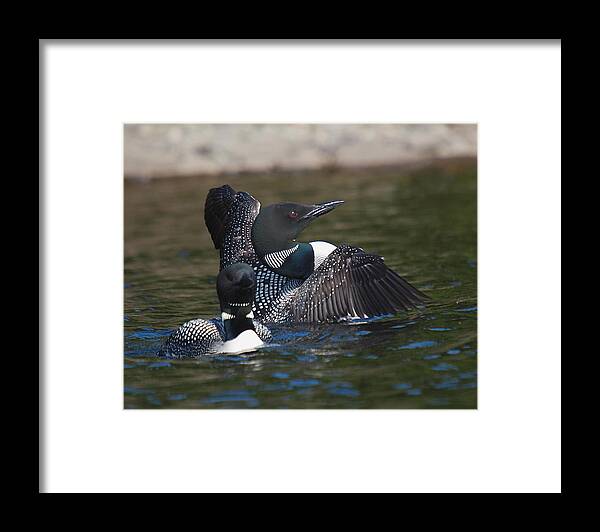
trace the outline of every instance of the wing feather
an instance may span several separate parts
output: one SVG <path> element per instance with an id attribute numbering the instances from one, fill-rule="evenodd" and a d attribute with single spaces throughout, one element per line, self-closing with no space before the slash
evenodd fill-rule
<path id="1" fill-rule="evenodd" d="M 256 199 L 246 192 L 237 192 L 227 184 L 220 187 L 211 189 L 206 197 L 204 216 L 206 224 L 216 249 L 220 249 L 220 269 L 237 262 L 241 262 L 253 265 L 258 261 L 251 240 L 251 231 L 252 225 L 260 209 L 260 204 Z"/>
<path id="2" fill-rule="evenodd" d="M 256 318 L 260 320 L 275 321 L 284 321 L 286 308 L 283 303 L 300 283 L 270 270 L 259 260 L 252 245 L 251 232 L 253 223 L 260 209 L 260 202 L 247 192 L 237 192 L 227 184 L 210 190 L 205 200 L 204 219 L 216 249 L 220 249 L 220 270 L 238 261 L 252 266 L 257 276 L 257 291 L 253 308 Z"/>
<path id="3" fill-rule="evenodd" d="M 205 223 L 210 234 L 213 242 L 216 249 L 220 249 L 222 244 L 228 218 L 232 204 L 236 195 L 236 191 L 228 185 L 224 185 L 220 187 L 210 189 L 205 200 L 204 217 Z"/>
<path id="4" fill-rule="evenodd" d="M 382 257 L 366 253 L 361 249 L 346 245 L 342 245 L 335 249 L 296 291 L 291 303 L 292 314 L 291 319 L 298 322 L 309 322 L 338 321 L 357 317 L 361 318 L 378 316 L 416 308 L 423 305 L 428 297 L 386 266 Z"/>

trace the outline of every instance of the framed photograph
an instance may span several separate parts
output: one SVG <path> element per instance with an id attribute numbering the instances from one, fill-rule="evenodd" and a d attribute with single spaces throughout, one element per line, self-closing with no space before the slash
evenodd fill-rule
<path id="1" fill-rule="evenodd" d="M 39 40 L 40 84 L 40 493 L 166 492 L 217 493 L 346 493 L 561 492 L 561 40 L 398 40 L 370 41 L 68 40 Z"/>

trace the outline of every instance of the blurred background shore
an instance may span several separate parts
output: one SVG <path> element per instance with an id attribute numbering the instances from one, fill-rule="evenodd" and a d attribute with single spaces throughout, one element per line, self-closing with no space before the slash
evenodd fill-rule
<path id="1" fill-rule="evenodd" d="M 187 176 L 256 173 L 354 169 L 395 167 L 456 158 L 475 158 L 477 153 L 477 124 L 125 124 L 124 129 L 124 171 L 126 179 L 141 180 Z"/>

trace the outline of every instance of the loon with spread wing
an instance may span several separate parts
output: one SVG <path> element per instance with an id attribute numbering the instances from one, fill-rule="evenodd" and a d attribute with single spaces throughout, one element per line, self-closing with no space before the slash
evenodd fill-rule
<path id="1" fill-rule="evenodd" d="M 257 287 L 253 310 L 257 319 L 266 322 L 327 322 L 379 316 L 413 309 L 422 305 L 429 298 L 385 265 L 382 257 L 367 253 L 363 249 L 344 244 L 339 246 L 324 242 L 297 243 L 296 238 L 315 219 L 331 211 L 343 202 L 335 201 L 312 205 L 293 203 L 279 203 L 262 208 L 259 202 L 246 192 L 237 192 L 227 185 L 210 190 L 205 203 L 205 221 L 215 247 L 220 250 L 221 269 L 234 262 L 244 262 L 252 266 L 256 273 Z"/>

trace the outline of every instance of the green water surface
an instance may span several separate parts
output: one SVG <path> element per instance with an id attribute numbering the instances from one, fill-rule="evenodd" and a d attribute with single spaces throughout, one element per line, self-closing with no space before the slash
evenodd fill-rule
<path id="1" fill-rule="evenodd" d="M 177 178 L 125 184 L 124 406 L 128 408 L 477 408 L 477 291 L 476 162 L 455 161 L 412 170 L 347 172 L 252 176 Z M 337 244 L 348 243 L 385 256 L 385 263 L 431 297 L 433 302 L 424 310 L 379 319 L 361 324 L 274 326 L 274 343 L 253 354 L 169 362 L 153 356 L 172 329 L 191 318 L 216 316 L 220 313 L 214 286 L 219 260 L 203 222 L 203 204 L 208 189 L 225 183 L 254 195 L 264 205 L 285 200 L 309 203 L 341 199 L 347 203 L 313 223 L 302 235 L 301 241 L 324 240 Z"/>

